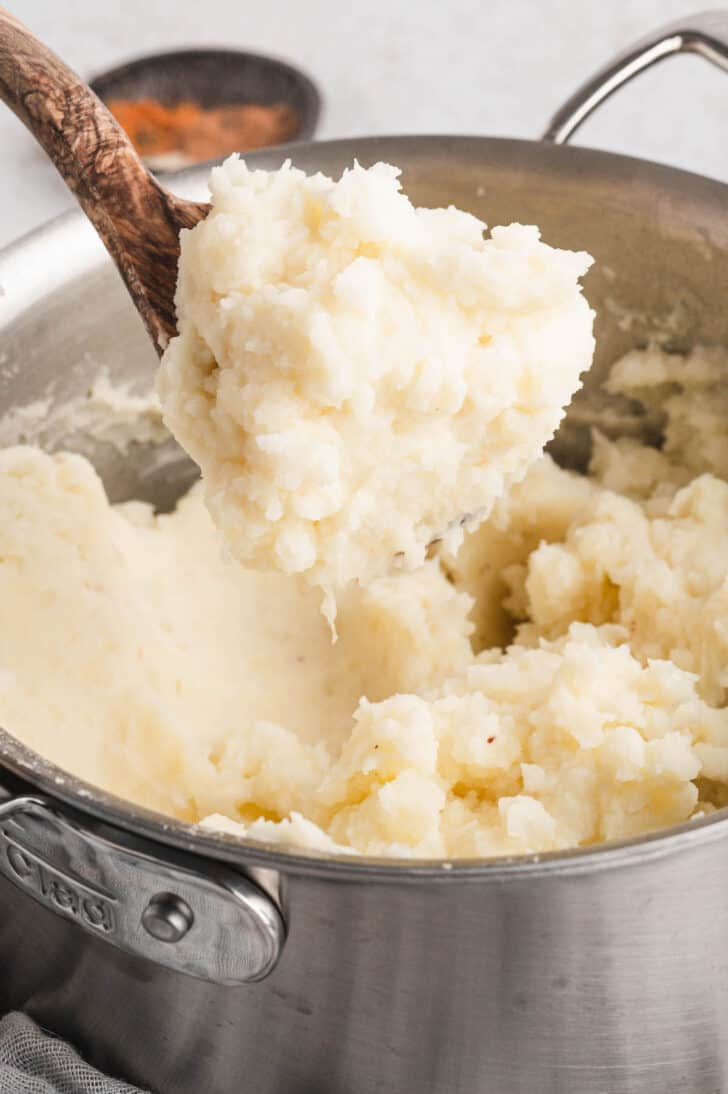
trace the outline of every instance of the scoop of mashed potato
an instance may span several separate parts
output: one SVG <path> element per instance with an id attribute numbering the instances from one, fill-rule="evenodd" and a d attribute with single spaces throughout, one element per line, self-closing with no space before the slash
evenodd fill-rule
<path id="1" fill-rule="evenodd" d="M 251 170 L 235 156 L 211 173 L 212 212 L 191 231 L 183 232 L 177 304 L 179 332 L 164 354 L 158 386 L 167 425 L 201 467 L 209 509 L 232 554 L 247 566 L 303 574 L 308 582 L 337 590 L 356 577 L 365 584 L 396 566 L 409 569 L 421 565 L 428 544 L 449 528 L 456 537 L 463 514 L 481 520 L 510 483 L 520 479 L 553 434 L 593 355 L 592 314 L 578 285 L 591 260 L 586 254 L 553 249 L 540 241 L 536 227 L 497 227 L 484 239 L 485 224 L 463 211 L 415 208 L 400 188 L 397 169 L 384 164 L 347 170 L 337 182 L 321 174 L 309 177 L 289 164 L 274 172 Z"/>

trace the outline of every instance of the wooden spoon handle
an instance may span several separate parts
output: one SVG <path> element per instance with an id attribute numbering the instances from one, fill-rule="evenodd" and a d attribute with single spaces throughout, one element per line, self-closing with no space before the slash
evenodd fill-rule
<path id="1" fill-rule="evenodd" d="M 0 99 L 8 105 L 35 136 L 81 204 L 114 259 L 160 353 L 176 330 L 174 303 L 180 228 L 193 226 L 207 212 L 207 206 L 183 201 L 163 189 L 144 167 L 127 136 L 91 89 L 12 15 L 0 7 Z"/>

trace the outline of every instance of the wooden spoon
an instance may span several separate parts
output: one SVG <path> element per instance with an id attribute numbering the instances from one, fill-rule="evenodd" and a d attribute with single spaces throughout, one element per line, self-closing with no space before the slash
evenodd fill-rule
<path id="1" fill-rule="evenodd" d="M 192 227 L 206 215 L 210 205 L 182 200 L 163 188 L 145 168 L 125 133 L 91 89 L 12 15 L 0 7 L 0 96 L 34 135 L 80 203 L 112 257 L 160 355 L 176 331 L 174 300 L 181 229 Z"/>

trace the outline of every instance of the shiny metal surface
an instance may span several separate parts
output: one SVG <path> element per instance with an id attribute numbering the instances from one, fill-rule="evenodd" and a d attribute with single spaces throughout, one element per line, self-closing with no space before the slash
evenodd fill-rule
<path id="1" fill-rule="evenodd" d="M 0 875 L 49 910 L 125 953 L 218 984 L 234 985 L 261 979 L 271 971 L 280 955 L 285 936 L 281 914 L 269 896 L 241 874 L 224 865 L 174 852 L 104 828 L 97 822 L 80 821 L 42 797 L 19 794 L 0 804 Z"/>
<path id="2" fill-rule="evenodd" d="M 1 734 L 0 763 L 44 793 L 122 832 L 189 851 L 232 864 L 276 898 L 289 926 L 288 940 L 276 968 L 260 982 L 231 988 L 198 980 L 120 950 L 38 903 L 27 891 L 0 880 L 0 1008 L 21 1007 L 46 1026 L 74 1040 L 96 1064 L 164 1094 L 253 1090 L 258 1094 L 420 1094 L 533 1094 L 711 1094 L 728 1089 L 728 823 L 722 814 L 641 841 L 514 861 L 418 864 L 288 853 L 170 821 L 83 785 Z M 598 313 L 599 357 L 553 451 L 562 462 L 582 467 L 588 451 L 590 422 L 618 432 L 643 430 L 628 405 L 604 398 L 599 383 L 617 355 L 653 336 L 677 351 L 697 341 L 728 343 L 728 186 L 635 159 L 550 144 L 483 139 L 416 137 L 331 142 L 257 154 L 254 162 L 272 168 L 288 154 L 305 169 L 336 173 L 356 156 L 365 164 L 385 159 L 402 165 L 404 187 L 420 205 L 455 203 L 495 223 L 515 220 L 539 222 L 549 243 L 590 250 L 597 261 L 585 288 Z M 55 404 L 84 389 L 103 364 L 112 378 L 150 386 L 154 354 L 99 243 L 79 217 L 70 215 L 0 256 L 0 329 L 0 433 L 3 412 L 50 394 Z M 159 452 L 138 447 L 123 460 L 112 446 L 70 438 L 93 456 L 113 497 L 145 496 L 167 506 L 194 474 L 171 442 Z M 178 181 L 185 196 L 204 196 L 202 174 L 192 172 Z M 24 434 L 51 445 L 63 443 L 39 424 Z"/>
<path id="3" fill-rule="evenodd" d="M 685 17 L 670 23 L 649 34 L 627 49 L 596 73 L 574 93 L 552 118 L 542 138 L 559 144 L 566 143 L 593 111 L 623 85 L 653 65 L 675 54 L 687 52 L 698 55 L 728 71 L 728 10 L 716 10 Z"/>
<path id="4" fill-rule="evenodd" d="M 151 936 L 159 941 L 175 943 L 181 940 L 189 931 L 194 924 L 194 914 L 187 903 L 175 894 L 169 893 L 157 893 L 150 900 L 142 914 L 141 921 L 143 927 Z"/>

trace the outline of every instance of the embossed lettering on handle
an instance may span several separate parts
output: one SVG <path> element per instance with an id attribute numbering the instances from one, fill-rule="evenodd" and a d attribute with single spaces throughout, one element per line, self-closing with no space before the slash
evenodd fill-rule
<path id="1" fill-rule="evenodd" d="M 114 934 L 117 928 L 118 917 L 115 913 L 116 898 L 110 892 L 63 872 L 28 845 L 22 822 L 12 815 L 0 821 L 0 870 L 20 887 L 26 889 L 40 901 L 50 908 L 66 914 L 101 934 Z"/>
<path id="2" fill-rule="evenodd" d="M 284 943 L 285 931 L 281 913 L 271 897 L 243 875 L 224 866 L 145 842 L 97 823 L 77 820 L 41 797 L 17 797 L 0 806 L 0 874 L 41 904 L 122 950 L 195 977 L 223 984 L 237 984 L 261 979 L 273 969 Z"/>

